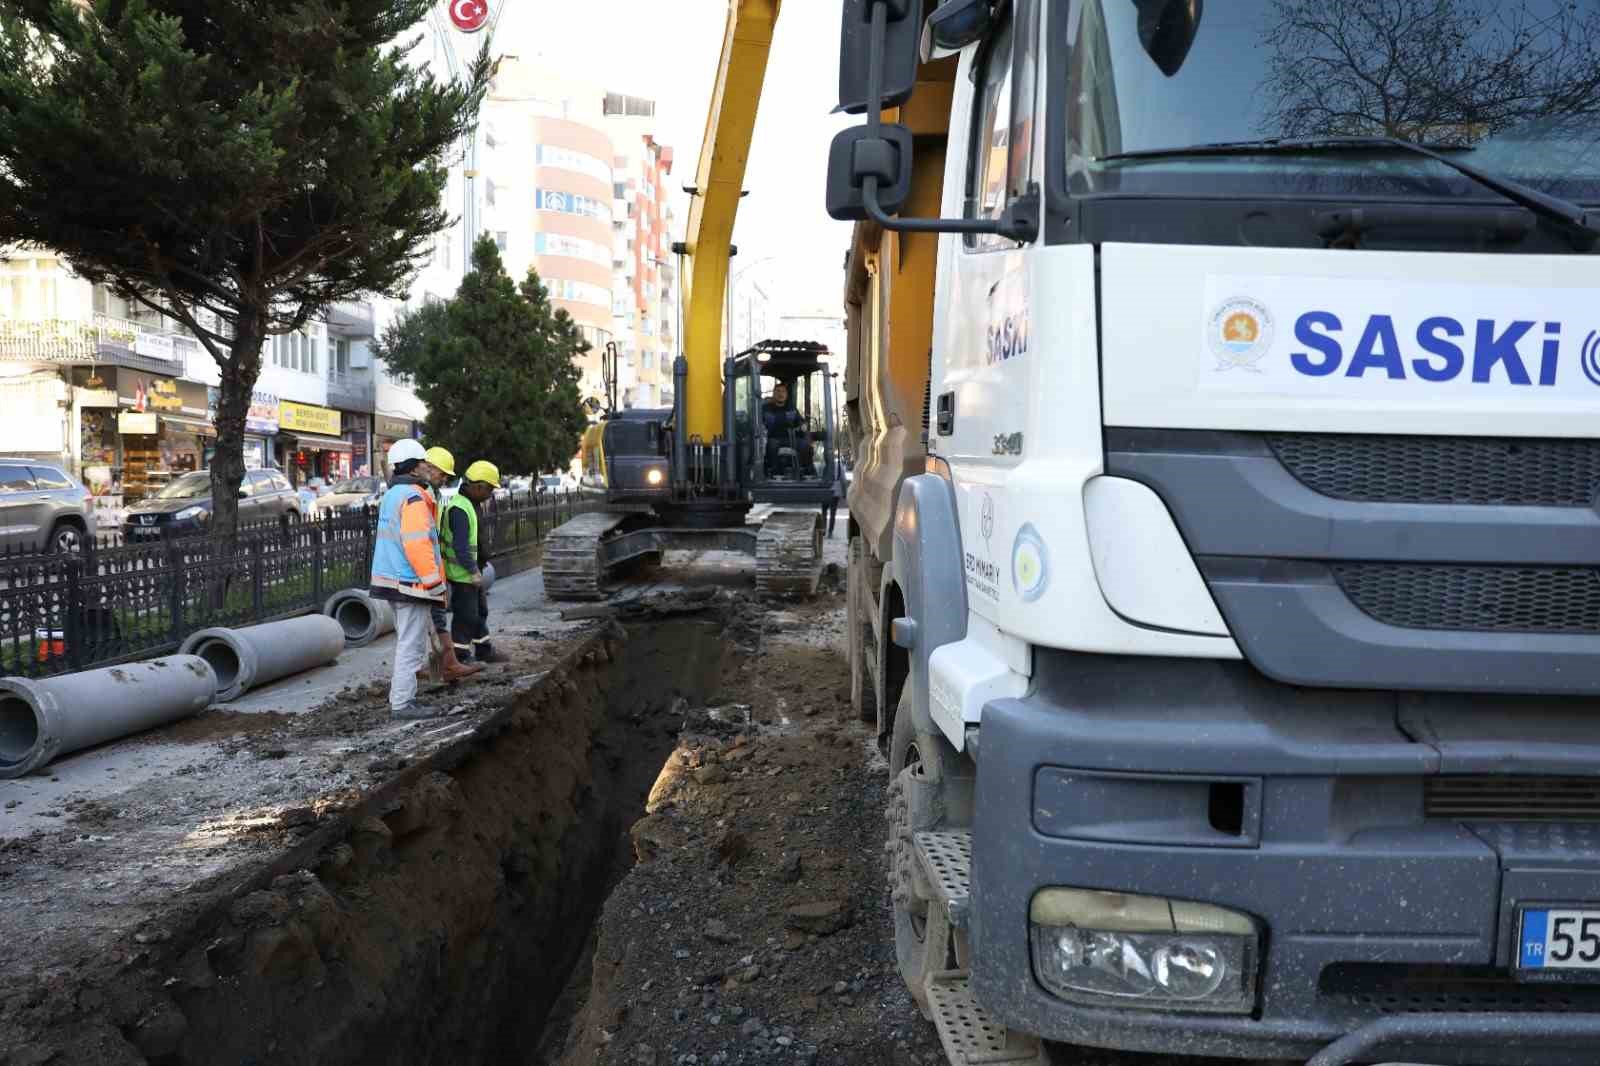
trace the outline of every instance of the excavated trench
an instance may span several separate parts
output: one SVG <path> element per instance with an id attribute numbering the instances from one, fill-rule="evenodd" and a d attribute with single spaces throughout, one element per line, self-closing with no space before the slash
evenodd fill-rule
<path id="1" fill-rule="evenodd" d="M 633 860 L 627 834 L 675 743 L 681 723 L 670 709 L 679 698 L 701 705 L 720 684 L 725 643 L 719 623 L 702 619 L 653 623 L 594 637 L 544 677 L 523 684 L 473 737 L 407 770 L 336 827 L 305 842 L 252 887 L 216 904 L 169 950 L 163 991 L 123 1033 L 151 1064 L 206 1063 L 360 1064 L 535 1063 L 549 1014 L 583 953 L 608 888 Z"/>

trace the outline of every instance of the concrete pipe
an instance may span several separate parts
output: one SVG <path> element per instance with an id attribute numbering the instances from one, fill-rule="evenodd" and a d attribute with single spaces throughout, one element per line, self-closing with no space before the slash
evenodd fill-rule
<path id="1" fill-rule="evenodd" d="M 319 614 L 298 617 L 239 629 L 213 628 L 198 631 L 184 642 L 181 651 L 203 657 L 216 673 L 216 699 L 221 702 L 232 700 L 253 688 L 335 661 L 345 645 L 345 630 L 334 618 Z"/>
<path id="2" fill-rule="evenodd" d="M 180 655 L 43 679 L 0 677 L 0 778 L 18 778 L 64 754 L 188 717 L 205 709 L 214 699 L 218 679 L 209 663 L 198 656 Z"/>
<path id="3" fill-rule="evenodd" d="M 366 646 L 378 638 L 394 631 L 395 621 L 393 607 L 388 601 L 370 598 L 364 590 L 350 589 L 333 594 L 324 606 L 323 613 L 338 622 L 343 630 L 346 647 L 355 648 Z"/>

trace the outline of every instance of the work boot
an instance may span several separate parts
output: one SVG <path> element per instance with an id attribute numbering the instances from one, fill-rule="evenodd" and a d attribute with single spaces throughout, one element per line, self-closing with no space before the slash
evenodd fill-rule
<path id="1" fill-rule="evenodd" d="M 475 675 L 483 669 L 481 665 L 467 665 L 460 662 L 457 657 L 453 643 L 447 636 L 443 644 L 443 661 L 442 678 L 447 683 L 453 683 Z"/>
<path id="2" fill-rule="evenodd" d="M 480 641 L 475 645 L 474 656 L 475 661 L 485 664 L 505 663 L 510 661 L 510 657 L 496 650 L 489 641 Z"/>
<path id="3" fill-rule="evenodd" d="M 391 708 L 391 717 L 398 720 L 418 720 L 443 716 L 446 712 L 442 710 L 423 705 L 414 700 L 399 708 Z"/>

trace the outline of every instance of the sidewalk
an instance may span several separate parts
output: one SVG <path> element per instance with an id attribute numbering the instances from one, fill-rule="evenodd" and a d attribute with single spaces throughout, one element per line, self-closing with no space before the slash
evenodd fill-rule
<path id="1" fill-rule="evenodd" d="M 121 807 L 139 801 L 139 789 L 172 778 L 187 778 L 193 786 L 184 796 L 200 805 L 232 806 L 247 796 L 254 776 L 236 763 L 240 739 L 270 732 L 286 717 L 305 715 L 350 692 L 375 688 L 386 694 L 395 639 L 391 634 L 364 648 L 345 650 L 334 663 L 252 691 L 239 699 L 176 725 L 70 755 L 29 776 L 0 783 L 0 841 L 44 830 L 59 830 L 71 813 L 67 808 L 89 804 Z M 521 661 L 536 643 L 557 641 L 592 623 L 562 623 L 558 607 L 545 601 L 542 572 L 535 568 L 497 582 L 490 596 L 490 627 L 503 645 L 516 647 Z M 293 768 L 290 778 L 314 786 L 320 759 L 312 754 L 283 758 L 265 777 L 280 776 L 283 769 Z M 461 686 L 424 693 L 425 698 L 471 698 L 474 681 Z M 407 723 L 373 722 L 380 734 L 402 734 L 413 728 Z M 265 780 L 263 798 L 282 794 L 287 786 L 275 789 Z M 359 749 L 345 744 L 330 749 L 336 757 Z M 502 676 L 511 664 L 485 672 Z M 202 787 L 207 776 L 216 792 Z M 421 725 L 438 727 L 439 719 Z"/>

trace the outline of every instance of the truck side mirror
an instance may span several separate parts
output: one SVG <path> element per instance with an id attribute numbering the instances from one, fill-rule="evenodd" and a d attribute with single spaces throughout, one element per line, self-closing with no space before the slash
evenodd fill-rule
<path id="1" fill-rule="evenodd" d="M 881 107 L 897 107 L 909 98 L 915 85 L 922 18 L 922 0 L 843 0 L 839 78 L 839 111 L 851 114 L 863 114 L 869 107 L 869 73 L 873 55 L 871 27 L 874 9 L 881 4 L 887 8 L 887 22 L 881 59 L 883 65 Z"/>
<path id="2" fill-rule="evenodd" d="M 1165 76 L 1172 77 L 1180 70 L 1196 38 L 1203 11 L 1203 0 L 1132 0 L 1138 12 L 1138 35 L 1143 49 Z"/>
<path id="3" fill-rule="evenodd" d="M 921 35 L 920 54 L 922 61 L 927 62 L 949 56 L 986 37 L 993 26 L 991 0 L 946 0 L 926 21 Z"/>
<path id="4" fill-rule="evenodd" d="M 826 208 L 831 218 L 846 221 L 858 221 L 870 218 L 864 199 L 864 186 L 867 176 L 877 177 L 877 202 L 883 213 L 894 214 L 903 207 L 910 194 L 912 168 L 913 138 L 909 128 L 897 123 L 849 128 L 838 133 L 831 144 L 828 163 L 826 189 Z"/>

